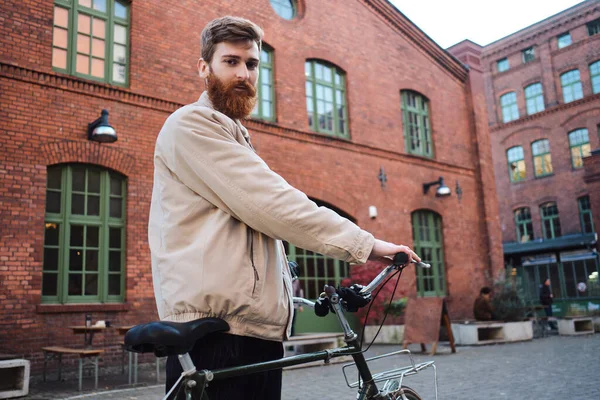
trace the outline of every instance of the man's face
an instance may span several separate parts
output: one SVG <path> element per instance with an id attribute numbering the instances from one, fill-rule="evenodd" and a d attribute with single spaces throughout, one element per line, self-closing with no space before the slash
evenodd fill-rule
<path id="1" fill-rule="evenodd" d="M 257 99 L 256 86 L 258 79 L 259 67 L 259 54 L 258 45 L 253 41 L 245 42 L 222 42 L 216 45 L 212 61 L 209 65 L 203 59 L 199 60 L 198 65 L 200 76 L 206 80 L 208 93 L 210 99 L 216 109 L 234 119 L 245 118 L 251 114 Z"/>

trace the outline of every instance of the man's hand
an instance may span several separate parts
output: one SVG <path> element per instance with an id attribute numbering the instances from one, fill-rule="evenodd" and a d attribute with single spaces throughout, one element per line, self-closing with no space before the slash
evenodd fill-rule
<path id="1" fill-rule="evenodd" d="M 393 258 L 396 253 L 401 252 L 406 253 L 409 257 L 409 263 L 413 260 L 419 262 L 421 261 L 421 258 L 411 249 L 407 246 L 402 245 L 398 245 L 380 240 L 379 239 L 375 239 L 374 245 L 371 253 L 368 258 L 369 260 L 378 261 L 384 263 L 388 263 Z"/>

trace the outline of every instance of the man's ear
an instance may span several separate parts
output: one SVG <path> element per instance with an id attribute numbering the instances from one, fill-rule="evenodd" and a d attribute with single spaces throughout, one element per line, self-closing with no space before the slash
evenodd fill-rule
<path id="1" fill-rule="evenodd" d="M 209 76 L 210 71 L 208 63 L 202 58 L 200 58 L 197 63 L 197 66 L 200 78 L 205 79 Z"/>

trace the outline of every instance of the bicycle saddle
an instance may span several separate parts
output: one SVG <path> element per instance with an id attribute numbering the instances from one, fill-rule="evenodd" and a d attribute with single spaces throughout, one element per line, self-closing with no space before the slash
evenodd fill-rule
<path id="1" fill-rule="evenodd" d="M 202 318 L 195 320 L 181 323 L 177 322 L 163 321 L 157 321 L 135 326 L 127 331 L 124 339 L 125 347 L 128 351 L 139 353 L 147 353 L 152 352 L 158 357 L 163 357 L 171 355 L 185 354 L 192 349 L 196 341 L 209 334 L 215 332 L 229 331 L 229 326 L 227 322 L 218 318 Z"/>

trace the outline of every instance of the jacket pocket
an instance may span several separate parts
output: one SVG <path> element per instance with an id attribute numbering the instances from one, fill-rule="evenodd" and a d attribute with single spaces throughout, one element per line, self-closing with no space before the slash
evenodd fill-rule
<path id="1" fill-rule="evenodd" d="M 256 259 L 259 258 L 258 267 L 262 266 L 259 255 L 260 249 L 258 248 L 259 242 L 255 236 L 257 233 L 252 229 L 248 226 L 249 240 L 249 253 L 250 263 L 253 270 L 253 281 L 251 295 L 253 299 L 259 298 L 262 287 L 262 280 L 261 275 L 257 266 Z"/>

